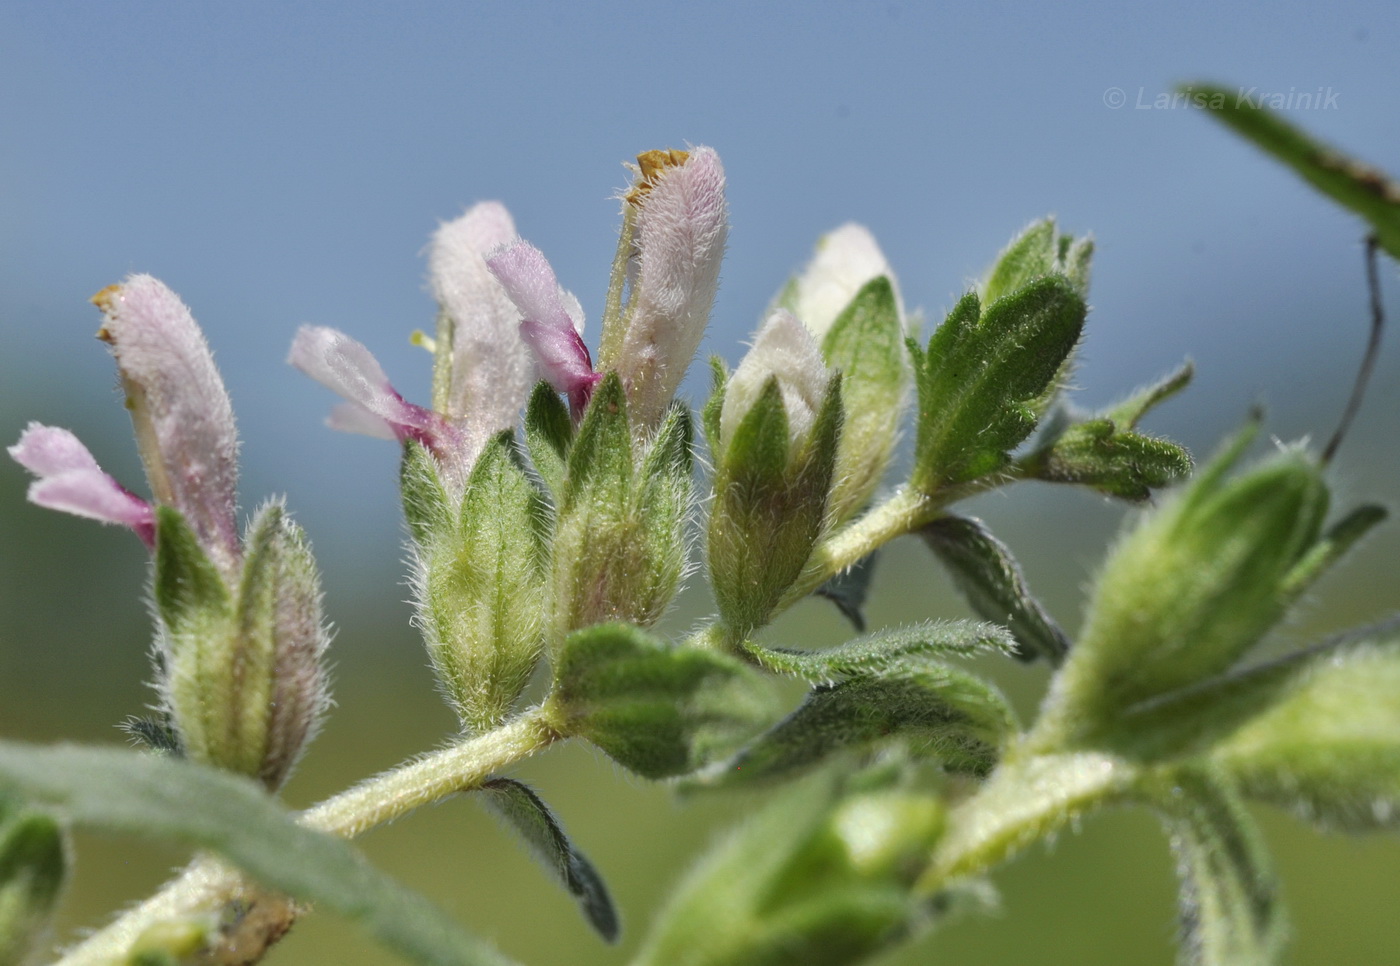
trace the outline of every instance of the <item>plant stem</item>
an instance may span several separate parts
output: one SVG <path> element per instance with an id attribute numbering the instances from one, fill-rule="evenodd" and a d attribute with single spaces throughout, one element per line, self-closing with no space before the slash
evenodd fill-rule
<path id="1" fill-rule="evenodd" d="M 293 923 L 300 910 L 290 900 L 250 884 L 239 872 L 213 858 L 200 857 L 159 892 L 68 951 L 57 966 L 110 966 L 127 962 L 134 944 L 151 927 L 163 922 L 210 918 L 215 920 L 236 901 L 242 904 L 238 915 L 230 917 L 199 961 L 204 966 L 256 962 Z M 553 727 L 546 709 L 534 709 L 491 731 L 429 754 L 367 780 L 303 812 L 297 819 L 304 825 L 348 838 L 404 815 L 421 806 L 479 786 L 498 771 L 545 748 L 563 736 Z"/>
<path id="2" fill-rule="evenodd" d="M 949 814 L 948 830 L 916 888 L 926 894 L 935 894 L 955 879 L 978 875 L 1003 862 L 1025 846 L 1051 834 L 1082 814 L 1129 795 L 1138 772 L 1124 760 L 1095 752 L 1067 752 L 1047 754 L 1019 754 L 1011 751 L 986 784 Z"/>
<path id="3" fill-rule="evenodd" d="M 883 545 L 930 522 L 939 514 L 946 500 L 932 498 L 909 487 L 901 487 L 885 501 L 822 543 L 815 549 L 804 573 L 782 598 L 775 611 L 781 612 L 807 596 L 831 578 L 852 566 Z"/>

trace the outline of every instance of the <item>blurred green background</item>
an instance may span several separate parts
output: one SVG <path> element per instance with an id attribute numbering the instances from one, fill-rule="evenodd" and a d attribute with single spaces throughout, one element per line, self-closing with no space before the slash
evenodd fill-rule
<path id="1" fill-rule="evenodd" d="M 1077 401 L 1094 407 L 1194 356 L 1198 383 L 1150 420 L 1203 455 L 1259 401 L 1279 439 L 1329 435 L 1349 388 L 1366 325 L 1358 225 L 1193 111 L 1149 109 L 1157 94 L 1198 75 L 1269 92 L 1336 92 L 1331 107 L 1289 116 L 1379 165 L 1400 169 L 1400 30 L 1388 3 L 1067 5 L 867 3 L 364 3 L 126 4 L 11 1 L 0 6 L 0 435 L 8 445 L 30 418 L 75 429 L 114 475 L 141 490 L 139 466 L 87 296 L 131 271 L 153 271 L 181 293 L 205 326 L 229 382 L 244 438 L 244 509 L 282 492 L 318 547 L 333 621 L 336 711 L 286 793 L 300 807 L 444 740 L 453 729 L 408 622 L 392 447 L 323 429 L 329 396 L 279 363 L 298 323 L 335 324 L 368 343 L 409 398 L 425 398 L 429 366 L 406 336 L 433 318 L 417 254 L 434 226 L 479 198 L 502 198 L 596 320 L 612 252 L 621 159 L 659 145 L 712 144 L 728 166 L 734 227 L 713 329 L 705 348 L 735 361 L 764 304 L 821 233 L 850 218 L 872 226 L 900 275 L 906 301 L 935 322 L 1021 225 L 1052 210 L 1071 233 L 1093 231 L 1100 245 Z M 710 839 L 752 803 L 723 796 L 678 803 L 584 747 L 564 747 L 521 767 L 610 881 L 625 918 L 621 949 L 602 947 L 565 898 L 471 800 L 448 801 L 365 837 L 369 855 L 524 963 L 624 963 L 669 887 Z M 0 735 L 119 744 L 114 725 L 149 702 L 144 551 L 131 536 L 24 504 L 25 475 L 7 460 L 0 468 Z M 1003 915 L 957 923 L 889 959 L 901 963 L 1167 964 L 1173 960 L 1173 878 L 1165 842 L 1150 816 L 1125 811 L 1096 817 L 1002 870 Z M 1400 842 L 1389 837 L 1321 838 L 1283 815 L 1262 813 L 1297 932 L 1293 963 L 1394 963 L 1400 943 Z M 1052 612 L 1074 629 L 1086 584 L 1125 511 L 1087 494 L 1023 485 L 972 507 L 1016 550 Z M 1396 527 L 1391 524 L 1326 581 L 1269 646 L 1276 651 L 1391 613 L 1400 602 Z M 1335 473 L 1341 505 L 1367 498 L 1400 507 L 1400 353 L 1390 348 Z M 84 837 L 60 928 L 81 930 L 154 888 L 183 856 L 145 843 Z M 875 626 L 966 612 L 921 546 L 899 544 L 882 561 L 870 614 Z M 351 926 L 313 914 L 268 962 L 374 964 L 396 961 Z M 772 628 L 773 639 L 811 647 L 837 642 L 844 628 L 828 603 L 810 601 Z M 1029 718 L 1045 682 L 1037 668 L 987 666 Z M 668 625 L 681 633 L 707 612 L 702 591 L 686 595 Z M 1384 271 L 1393 316 L 1396 271 Z"/>

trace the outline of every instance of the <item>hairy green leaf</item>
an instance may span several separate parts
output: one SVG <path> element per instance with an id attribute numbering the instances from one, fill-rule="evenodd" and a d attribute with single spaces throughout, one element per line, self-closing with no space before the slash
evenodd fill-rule
<path id="1" fill-rule="evenodd" d="M 932 337 L 917 374 L 919 413 L 913 484 L 928 493 L 995 473 L 1009 463 L 1009 451 L 1031 434 L 1049 401 L 1048 395 L 1081 334 L 1087 308 L 1073 284 L 1063 276 L 1051 275 L 1036 280 L 989 305 L 983 312 L 975 294 L 966 295 Z"/>
<path id="2" fill-rule="evenodd" d="M 991 770 L 1002 748 L 1018 726 L 1009 704 L 991 685 L 964 671 L 928 663 L 917 669 L 902 668 L 876 676 L 854 677 L 832 686 L 818 686 L 792 714 L 750 744 L 707 778 L 707 784 L 730 786 L 789 777 L 814 767 L 839 752 L 869 748 L 893 740 L 902 740 L 920 754 L 939 760 L 947 769 L 981 775 Z"/>
<path id="3" fill-rule="evenodd" d="M 955 584 L 979 617 L 1008 627 L 1017 642 L 1016 657 L 1028 661 L 1043 655 L 1051 664 L 1059 664 L 1070 646 L 1066 635 L 1027 587 L 1021 568 L 1008 549 L 977 518 L 965 518 L 949 514 L 939 518 L 921 530 L 920 535 L 949 571 Z"/>
<path id="4" fill-rule="evenodd" d="M 744 645 L 745 651 L 765 670 L 801 677 L 813 682 L 829 682 L 840 676 L 879 674 L 904 667 L 919 668 L 928 664 L 931 656 L 969 657 L 989 652 L 1014 653 L 1016 643 L 1007 630 L 1000 626 L 969 621 L 929 621 L 901 628 L 883 630 L 824 650 L 808 651 L 766 646 L 751 641 Z"/>
<path id="5" fill-rule="evenodd" d="M 617 941 L 620 929 L 617 913 L 602 877 L 585 855 L 574 846 L 556 816 L 531 787 L 513 779 L 497 778 L 482 784 L 480 800 L 519 835 L 534 856 L 556 880 L 576 898 L 587 921 L 609 944 Z"/>
<path id="6" fill-rule="evenodd" d="M 1220 782 L 1200 772 L 1184 771 L 1173 776 L 1172 786 L 1157 797 L 1156 804 L 1169 834 L 1180 880 L 1181 963 L 1185 966 L 1272 966 L 1280 962 L 1287 931 L 1268 857 L 1252 819 L 1232 792 Z"/>
<path id="7" fill-rule="evenodd" d="M 420 544 L 453 525 L 453 510 L 449 509 L 449 501 L 438 471 L 437 460 L 420 442 L 409 440 L 404 443 L 402 460 L 400 466 L 400 491 L 406 520 L 413 540 Z"/>
<path id="8" fill-rule="evenodd" d="M 747 665 L 717 652 L 671 646 L 632 626 L 614 622 L 592 626 L 571 634 L 564 644 L 556 672 L 557 688 L 554 699 L 563 711 L 566 731 L 590 740 L 620 764 L 647 778 L 661 778 L 688 773 L 729 752 L 770 720 L 770 697 L 761 678 Z"/>
<path id="9" fill-rule="evenodd" d="M 1400 185 L 1382 172 L 1317 141 L 1275 112 L 1234 91 L 1208 84 L 1192 84 L 1182 89 L 1217 119 L 1291 169 L 1323 194 L 1362 217 L 1371 227 L 1381 245 L 1393 258 L 1400 259 Z"/>
<path id="10" fill-rule="evenodd" d="M 381 941 L 412 961 L 437 966 L 503 966 L 507 961 L 488 946 L 462 931 L 443 911 L 375 869 L 349 843 L 298 825 L 292 816 L 250 780 L 188 762 L 120 750 L 67 746 L 41 747 L 0 740 L 0 794 L 16 794 L 36 808 L 53 811 L 74 826 L 104 832 L 144 836 L 218 852 L 264 885 L 302 901 L 317 903 L 361 924 Z"/>

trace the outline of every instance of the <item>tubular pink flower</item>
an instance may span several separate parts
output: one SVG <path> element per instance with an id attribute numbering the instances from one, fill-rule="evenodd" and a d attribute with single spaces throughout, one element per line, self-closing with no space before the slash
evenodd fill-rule
<path id="1" fill-rule="evenodd" d="M 329 421 L 333 428 L 403 441 L 410 439 L 420 442 L 441 457 L 453 451 L 456 442 L 454 431 L 439 414 L 406 401 L 393 388 L 378 362 L 364 345 L 335 329 L 317 326 L 302 326 L 295 337 L 288 359 L 289 363 L 345 399 L 348 403 L 337 407 Z"/>
<path id="2" fill-rule="evenodd" d="M 604 367 L 617 369 L 627 387 L 631 415 L 642 427 L 658 425 L 697 350 L 707 324 L 718 284 L 720 266 L 727 237 L 727 210 L 724 171 L 715 150 L 699 146 L 683 162 L 663 168 L 644 192 L 626 202 L 638 204 L 636 273 L 626 317 L 627 326 L 615 358 L 602 359 Z"/>
<path id="3" fill-rule="evenodd" d="M 485 256 L 491 251 L 518 240 L 513 220 L 504 206 L 497 202 L 482 202 L 438 229 L 431 243 L 429 257 L 431 288 L 448 325 L 439 324 L 438 336 L 448 363 L 445 387 L 435 378 L 435 405 L 460 430 L 462 441 L 461 462 L 470 469 L 490 436 L 514 426 L 535 379 L 533 356 L 520 334 L 520 314 L 513 301 L 487 267 Z"/>
<path id="4" fill-rule="evenodd" d="M 559 392 L 568 394 L 575 413 L 581 412 L 600 376 L 593 371 L 591 357 L 581 337 L 583 315 L 577 300 L 559 286 L 554 271 L 540 251 L 528 242 L 518 241 L 486 258 L 486 264 L 521 313 L 520 334 L 535 356 L 541 375 Z"/>
<path id="5" fill-rule="evenodd" d="M 155 526 L 153 509 L 149 503 L 124 488 L 102 470 L 88 449 L 68 430 L 31 422 L 15 445 L 7 449 L 11 457 L 37 477 L 28 492 L 29 500 L 39 506 L 130 528 L 150 548 L 154 547 Z"/>
<path id="6" fill-rule="evenodd" d="M 231 404 L 208 346 L 190 311 L 168 287 L 150 275 L 135 275 L 98 293 L 92 300 L 105 314 L 99 337 L 109 343 L 118 366 L 139 449 L 155 501 L 179 509 L 206 549 L 227 573 L 235 572 L 242 554 L 236 521 L 237 437 Z"/>

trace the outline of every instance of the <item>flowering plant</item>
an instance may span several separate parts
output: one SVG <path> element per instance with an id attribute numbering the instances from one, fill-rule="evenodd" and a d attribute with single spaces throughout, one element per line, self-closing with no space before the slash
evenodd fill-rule
<path id="1" fill-rule="evenodd" d="M 348 915 L 413 962 L 489 965 L 506 961 L 431 905 L 373 868 L 343 840 L 448 795 L 470 793 L 500 815 L 572 895 L 603 940 L 617 940 L 620 921 L 603 879 L 537 791 L 508 775 L 512 765 L 561 741 L 589 741 L 630 773 L 699 791 L 738 786 L 772 793 L 748 823 L 705 856 L 653 924 L 635 960 L 638 966 L 856 963 L 989 900 L 988 872 L 1027 845 L 1108 804 L 1142 805 L 1160 817 L 1178 859 L 1185 962 L 1273 964 L 1285 935 L 1273 877 L 1245 799 L 1280 803 L 1329 828 L 1393 827 L 1400 812 L 1400 624 L 1362 629 L 1260 666 L 1246 656 L 1311 585 L 1385 515 L 1368 504 L 1331 518 L 1327 467 L 1341 432 L 1319 456 L 1300 443 L 1244 466 L 1256 419 L 1195 473 L 1183 447 L 1139 430 L 1143 414 L 1188 384 L 1188 365 L 1095 415 L 1076 412 L 1062 398 L 1086 319 L 1092 244 L 1039 220 L 1018 235 L 926 340 L 905 308 L 893 273 L 869 231 L 849 224 L 824 237 L 809 265 L 779 292 L 737 368 L 713 362 L 713 390 L 698 419 L 675 397 L 710 316 L 728 229 L 724 169 L 711 148 L 641 154 L 622 202 L 623 221 L 594 362 L 580 305 L 499 203 L 481 203 L 436 232 L 428 259 L 438 314 L 430 405 L 405 400 L 366 347 L 334 329 L 307 325 L 294 337 L 289 362 L 342 397 L 330 425 L 398 442 L 417 625 L 461 732 L 450 744 L 294 815 L 274 798 L 327 712 L 327 628 L 310 544 L 279 501 L 269 502 L 238 532 L 237 441 L 231 404 L 197 325 L 177 296 L 153 277 L 137 274 L 95 296 L 127 399 L 152 496 L 126 490 L 69 431 L 32 423 L 9 453 L 34 475 L 33 503 L 131 528 L 151 552 L 157 715 L 126 725 L 146 752 L 0 743 L 0 963 L 35 959 L 69 860 L 68 829 L 91 826 L 172 838 L 204 851 L 155 896 L 61 954 L 65 964 L 254 963 L 313 901 Z M 1109 552 L 1074 642 L 1033 595 L 1009 548 L 957 503 L 1021 479 L 1078 485 L 1146 507 Z M 981 617 L 865 632 L 863 602 L 880 547 L 905 534 L 924 541 Z M 1372 222 L 1378 247 L 1400 258 L 1400 191 L 1248 104 L 1220 115 Z M 956 662 L 984 653 L 1049 664 L 1054 674 L 1036 721 L 1024 727 L 996 686 Z M 812 593 L 832 599 L 858 635 L 827 651 L 792 648 L 763 629 Z M 717 614 L 681 641 L 656 630 L 693 566 L 697 542 Z M 774 680 L 807 682 L 802 703 L 783 715 Z M 908 473 L 888 484 L 901 431 L 913 437 Z"/>

